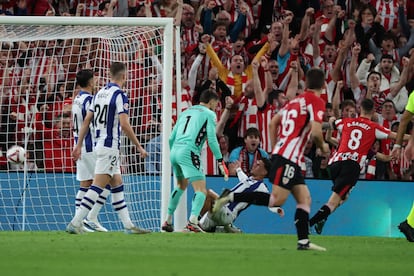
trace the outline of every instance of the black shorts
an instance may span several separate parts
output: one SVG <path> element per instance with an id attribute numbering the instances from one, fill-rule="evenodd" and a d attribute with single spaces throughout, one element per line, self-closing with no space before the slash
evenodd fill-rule
<path id="1" fill-rule="evenodd" d="M 284 188 L 290 190 L 292 189 L 294 185 L 301 184 L 305 184 L 305 183 L 301 168 L 295 163 L 279 155 L 273 155 L 271 160 L 272 164 L 271 169 L 269 173 L 269 179 L 273 185 L 276 185 Z"/>
<path id="2" fill-rule="evenodd" d="M 336 193 L 344 200 L 348 194 L 351 190 L 356 184 L 359 178 L 360 172 L 360 167 L 358 163 L 352 160 L 346 160 L 344 161 L 338 161 L 333 163 L 329 165 L 331 172 L 332 179 L 333 183 L 332 190 Z"/>

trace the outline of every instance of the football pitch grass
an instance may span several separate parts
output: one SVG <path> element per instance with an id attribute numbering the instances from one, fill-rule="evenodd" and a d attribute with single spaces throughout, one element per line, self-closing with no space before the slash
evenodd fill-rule
<path id="1" fill-rule="evenodd" d="M 111 275 L 115 276 L 132 275 L 154 276 L 163 275 L 173 276 L 190 275 L 238 275 L 242 276 L 281 275 L 412 275 L 414 268 L 414 245 L 401 238 L 352 237 L 334 236 L 310 236 L 312 242 L 327 248 L 327 252 L 305 251 L 296 251 L 296 237 L 292 235 L 236 234 L 157 233 L 142 235 L 127 235 L 121 232 L 101 233 L 91 233 L 83 235 L 71 235 L 64 232 L 0 232 L 0 276 L 27 275 L 57 276 L 66 275 Z"/>

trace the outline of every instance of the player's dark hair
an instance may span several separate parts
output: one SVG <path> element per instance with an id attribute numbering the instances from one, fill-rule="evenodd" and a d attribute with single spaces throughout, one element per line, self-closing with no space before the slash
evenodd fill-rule
<path id="1" fill-rule="evenodd" d="M 325 83 L 325 75 L 324 71 L 318 68 L 312 68 L 308 70 L 306 74 L 306 87 L 309 89 L 313 89 L 317 90 L 322 89 Z"/>
<path id="2" fill-rule="evenodd" d="M 118 78 L 120 74 L 126 71 L 126 65 L 124 63 L 120 62 L 115 62 L 111 64 L 110 69 L 110 73 L 113 78 Z"/>
<path id="3" fill-rule="evenodd" d="M 280 89 L 276 90 L 275 89 L 271 91 L 268 95 L 268 102 L 272 104 L 275 99 L 277 100 L 280 94 L 284 94 L 284 91 L 282 90 L 278 90 Z"/>
<path id="4" fill-rule="evenodd" d="M 391 103 L 395 112 L 397 112 L 394 102 L 390 99 L 385 99 L 383 103 L 382 104 L 383 107 L 385 103 Z"/>
<path id="5" fill-rule="evenodd" d="M 244 137 L 245 138 L 249 136 L 261 137 L 260 133 L 258 129 L 254 127 L 251 127 L 247 129 L 245 134 Z"/>
<path id="6" fill-rule="evenodd" d="M 383 59 L 389 59 L 393 61 L 394 63 L 394 59 L 392 55 L 388 54 L 383 54 L 380 59 L 381 62 Z"/>
<path id="7" fill-rule="evenodd" d="M 264 164 L 265 169 L 266 169 L 268 173 L 267 177 L 268 176 L 271 170 L 272 165 L 271 161 L 267 158 L 262 158 L 262 160 Z"/>
<path id="8" fill-rule="evenodd" d="M 211 99 L 212 100 L 219 100 L 219 98 L 218 94 L 214 91 L 210 89 L 205 89 L 207 90 L 202 91 L 199 99 L 200 103 L 209 103 Z"/>
<path id="9" fill-rule="evenodd" d="M 340 109 L 343 110 L 345 107 L 350 106 L 355 108 L 356 106 L 355 101 L 354 101 L 350 99 L 347 99 L 343 101 L 340 105 Z"/>
<path id="10" fill-rule="evenodd" d="M 374 109 L 374 101 L 371 99 L 366 98 L 361 102 L 361 106 L 362 110 L 363 110 L 367 113 L 372 113 Z"/>
<path id="11" fill-rule="evenodd" d="M 369 79 L 371 75 L 378 75 L 380 80 L 381 80 L 381 74 L 379 72 L 375 71 L 371 71 L 367 76 L 367 81 Z"/>
<path id="12" fill-rule="evenodd" d="M 93 79 L 94 75 L 92 70 L 88 69 L 83 69 L 79 71 L 78 71 L 76 75 L 76 81 L 78 85 L 82 88 L 83 88 L 87 87 L 90 80 Z"/>

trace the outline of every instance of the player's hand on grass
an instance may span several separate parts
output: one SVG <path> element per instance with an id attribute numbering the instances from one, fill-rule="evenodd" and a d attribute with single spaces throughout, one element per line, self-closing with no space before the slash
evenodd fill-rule
<path id="1" fill-rule="evenodd" d="M 229 177 L 229 172 L 227 167 L 224 161 L 222 160 L 224 159 L 219 159 L 221 160 L 217 160 L 218 164 L 218 166 L 222 175 L 224 176 L 224 180 L 227 181 L 228 181 Z"/>

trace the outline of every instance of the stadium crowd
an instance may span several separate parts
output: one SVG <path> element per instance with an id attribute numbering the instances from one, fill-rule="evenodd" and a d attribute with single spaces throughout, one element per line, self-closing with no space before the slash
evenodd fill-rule
<path id="1" fill-rule="evenodd" d="M 298 1 L 276 0 L 271 1 L 251 0 L 131 0 L 127 1 L 73 0 L 1 0 L 0 14 L 8 16 L 48 16 L 173 17 L 176 25 L 181 25 L 181 44 L 182 92 L 173 91 L 174 95 L 180 94 L 184 108 L 197 103 L 200 92 L 207 88 L 215 89 L 222 98 L 216 110 L 218 121 L 224 128 L 218 137 L 224 160 L 235 161 L 248 174 L 254 160 L 266 157 L 272 150 L 268 125 L 272 117 L 290 100 L 303 91 L 305 74 L 312 67 L 322 68 L 326 75 L 326 88 L 321 96 L 325 102 L 326 141 L 331 144 L 331 152 L 335 151 L 336 130 L 330 131 L 330 118 L 358 117 L 362 100 L 369 97 L 375 101 L 375 121 L 395 132 L 409 95 L 414 89 L 414 0 L 322 0 Z M 4 153 L 10 145 L 23 143 L 27 134 L 31 135 L 29 162 L 33 160 L 35 168 L 53 172 L 71 172 L 75 170 L 71 155 L 73 139 L 68 121 L 71 101 L 78 89 L 74 80 L 78 69 L 95 67 L 94 59 L 101 54 L 92 45 L 93 39 L 33 41 L 31 42 L 2 43 L 0 53 L 1 119 L 1 147 L 3 154 L 0 160 L 1 169 L 9 168 Z M 143 76 L 144 81 L 127 82 L 131 106 L 139 107 L 131 117 L 140 118 L 131 122 L 143 145 L 159 136 L 159 89 L 162 78 L 156 69 L 144 70 L 144 66 L 160 63 L 160 53 L 155 49 L 136 59 L 131 74 Z M 396 159 L 378 158 L 389 155 L 394 143 L 390 138 L 372 144 L 365 168 L 361 172 L 360 179 L 411 180 L 414 173 L 413 165 L 402 155 Z M 330 178 L 327 160 L 330 156 L 317 150 L 313 144 L 309 142 L 305 160 L 308 165 L 303 169 L 307 177 Z M 207 175 L 220 174 L 212 153 L 206 148 L 203 162 Z M 35 121 L 34 127 L 29 129 L 24 125 L 27 119 Z M 143 160 L 134 171 L 145 172 Z M 175 95 L 172 108 L 177 108 L 177 100 Z M 140 89 L 144 82 L 149 89 Z M 25 118 L 27 109 L 32 118 Z M 151 165 L 151 173 L 158 166 Z M 154 156 L 149 160 L 160 160 Z"/>

